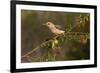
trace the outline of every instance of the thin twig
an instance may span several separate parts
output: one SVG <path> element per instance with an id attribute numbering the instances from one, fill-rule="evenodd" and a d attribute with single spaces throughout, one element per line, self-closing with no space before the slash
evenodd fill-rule
<path id="1" fill-rule="evenodd" d="M 25 56 L 29 55 L 41 47 L 42 47 L 49 42 L 53 40 L 52 39 L 50 40 L 44 42 L 40 45 L 32 50 L 26 54 L 21 57 L 27 57 Z M 55 39 L 60 36 L 55 36 L 53 39 Z"/>

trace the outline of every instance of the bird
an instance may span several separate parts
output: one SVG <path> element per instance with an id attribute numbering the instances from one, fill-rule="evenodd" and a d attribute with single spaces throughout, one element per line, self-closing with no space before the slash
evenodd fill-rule
<path id="1" fill-rule="evenodd" d="M 62 35 L 66 34 L 65 33 L 65 31 L 60 29 L 56 27 L 54 23 L 50 22 L 47 22 L 44 24 L 43 25 L 47 26 L 52 33 L 57 36 Z"/>

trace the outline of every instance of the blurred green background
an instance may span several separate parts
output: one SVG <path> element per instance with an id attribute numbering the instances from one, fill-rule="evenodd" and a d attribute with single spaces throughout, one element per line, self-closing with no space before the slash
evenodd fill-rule
<path id="1" fill-rule="evenodd" d="M 50 31 L 48 28 L 43 25 L 44 24 L 49 21 L 55 24 L 55 25 L 59 25 L 63 28 L 60 28 L 65 31 L 72 30 L 69 32 L 74 32 L 88 33 L 89 35 L 90 31 L 90 14 L 88 13 L 84 13 L 66 12 L 60 12 L 48 11 L 44 11 L 28 10 L 21 10 L 21 56 L 25 55 L 26 54 L 38 46 L 42 43 L 49 39 L 53 38 L 54 36 Z M 28 58 L 24 57 L 25 58 L 21 58 L 21 62 L 39 62 L 52 61 L 56 61 L 79 60 L 83 60 L 90 59 L 90 39 L 88 38 L 82 38 L 80 35 L 82 34 L 77 35 L 80 37 L 74 37 L 73 33 L 71 38 L 66 38 L 63 43 L 54 49 L 48 49 L 48 47 L 46 47 L 40 48 L 35 51 L 28 56 Z M 74 38 L 80 38 L 78 39 L 72 39 Z M 55 55 L 56 53 L 56 57 Z M 31 59 L 28 59 L 29 58 Z"/>

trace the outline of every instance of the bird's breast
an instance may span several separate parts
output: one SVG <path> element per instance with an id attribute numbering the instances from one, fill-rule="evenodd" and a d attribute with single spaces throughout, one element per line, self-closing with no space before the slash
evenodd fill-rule
<path id="1" fill-rule="evenodd" d="M 51 29 L 51 32 L 57 35 L 64 34 L 64 31 L 56 28 L 55 29 Z"/>

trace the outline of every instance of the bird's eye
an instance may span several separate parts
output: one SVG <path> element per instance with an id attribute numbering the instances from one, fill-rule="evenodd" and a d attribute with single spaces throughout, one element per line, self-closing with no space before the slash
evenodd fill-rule
<path id="1" fill-rule="evenodd" d="M 49 23 L 46 24 L 49 25 Z"/>

